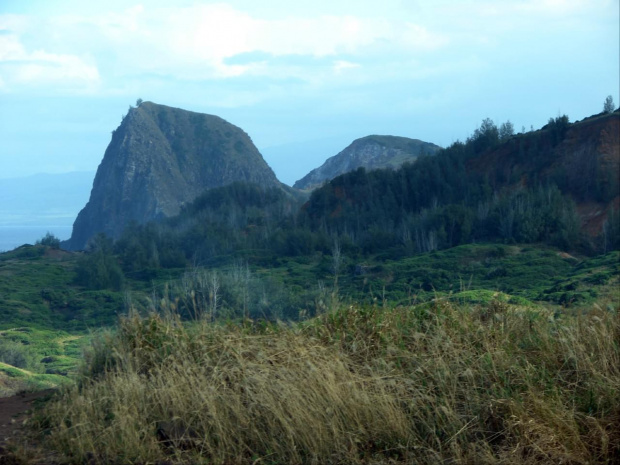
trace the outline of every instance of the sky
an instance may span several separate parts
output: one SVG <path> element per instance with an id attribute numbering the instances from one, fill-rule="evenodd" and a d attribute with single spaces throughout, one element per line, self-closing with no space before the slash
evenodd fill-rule
<path id="1" fill-rule="evenodd" d="M 385 134 L 415 138 L 445 146 L 468 137 L 486 117 L 499 124 L 509 119 L 517 130 L 542 127 L 549 119 L 566 113 L 572 121 L 600 112 L 607 94 L 619 104 L 620 70 L 619 0 L 301 0 L 145 1 L 0 0 L 0 180 L 34 174 L 97 170 L 113 131 L 136 99 L 217 115 L 247 131 L 280 180 L 290 185 L 361 136 Z"/>

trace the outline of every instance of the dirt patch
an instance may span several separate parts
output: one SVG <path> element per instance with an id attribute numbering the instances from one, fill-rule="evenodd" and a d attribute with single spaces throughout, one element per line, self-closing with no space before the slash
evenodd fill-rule
<path id="1" fill-rule="evenodd" d="M 0 398 L 0 460 L 2 457 L 2 449 L 10 439 L 15 438 L 22 434 L 22 429 L 24 421 L 28 419 L 37 401 L 47 398 L 56 391 L 52 389 L 29 393 L 23 393 L 9 397 Z"/>
<path id="2" fill-rule="evenodd" d="M 577 258 L 571 255 L 566 252 L 558 252 L 557 255 L 564 259 L 579 261 Z"/>
<path id="3" fill-rule="evenodd" d="M 40 391 L 19 394 L 9 397 L 0 398 L 0 465 L 57 465 L 63 462 L 55 452 L 42 447 L 39 437 L 32 434 L 25 425 L 39 405 L 46 402 L 57 390 L 52 388 Z"/>

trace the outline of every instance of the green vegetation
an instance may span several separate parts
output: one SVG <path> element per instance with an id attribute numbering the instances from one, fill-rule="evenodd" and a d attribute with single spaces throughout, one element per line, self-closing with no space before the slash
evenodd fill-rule
<path id="1" fill-rule="evenodd" d="M 29 327 L 20 327 L 0 331 L 0 397 L 8 396 L 20 391 L 29 391 L 71 384 L 82 360 L 82 349 L 89 337 L 83 334 L 68 333 L 63 331 L 36 329 Z"/>
<path id="2" fill-rule="evenodd" d="M 74 330 L 82 331 L 112 324 L 119 312 L 123 310 L 123 293 L 106 290 L 95 290 L 82 287 L 76 284 L 76 266 L 80 261 L 81 254 L 75 254 L 40 245 L 38 246 L 23 246 L 10 252 L 0 254 L 0 330 L 23 326 L 39 329 Z"/>
<path id="3" fill-rule="evenodd" d="M 36 245 L 48 246 L 49 247 L 53 249 L 60 249 L 60 245 L 61 241 L 55 236 L 51 233 L 47 232 L 45 236 L 41 239 L 37 241 L 36 240 Z"/>
<path id="4" fill-rule="evenodd" d="M 338 177 L 312 193 L 304 205 L 279 189 L 236 183 L 208 191 L 186 206 L 179 216 L 162 221 L 128 227 L 113 247 L 124 273 L 143 278 L 155 276 L 158 270 L 180 268 L 190 265 L 216 267 L 242 260 L 275 268 L 282 259 L 330 254 L 335 241 L 339 242 L 343 255 L 360 262 L 381 254 L 403 257 L 474 243 L 527 244 L 552 246 L 589 256 L 618 249 L 620 245 L 620 221 L 612 205 L 601 235 L 594 238 L 582 232 L 576 202 L 599 202 L 607 205 L 618 193 L 618 182 L 594 155 L 580 152 L 567 164 L 557 164 L 558 146 L 571 127 L 565 114 L 553 119 L 540 131 L 514 136 L 508 122 L 499 128 L 487 118 L 466 142 L 457 142 L 433 156 L 425 156 L 396 170 L 366 171 L 362 168 Z M 502 157 L 487 159 L 501 145 Z"/>
<path id="5" fill-rule="evenodd" d="M 617 305 L 618 297 L 613 292 L 620 283 L 620 255 L 618 251 L 595 257 L 572 256 L 553 248 L 540 246 L 493 244 L 470 244 L 449 249 L 403 256 L 398 248 L 371 255 L 351 255 L 343 245 L 336 274 L 334 267 L 334 252 L 326 246 L 327 251 L 289 257 L 273 255 L 263 249 L 241 250 L 237 253 L 214 259 L 209 267 L 126 269 L 121 290 L 114 285 L 100 290 L 100 284 L 85 280 L 83 276 L 92 276 L 97 268 L 84 265 L 100 261 L 114 264 L 113 271 L 121 269 L 109 248 L 86 254 L 64 252 L 38 246 L 25 247 L 0 255 L 0 330 L 23 326 L 41 329 L 84 331 L 114 324 L 118 315 L 125 313 L 129 303 L 143 311 L 158 310 L 161 298 L 176 301 L 177 309 L 184 317 L 193 318 L 197 312 L 209 311 L 219 318 L 247 317 L 257 319 L 298 320 L 312 315 L 328 306 L 336 294 L 342 302 L 362 303 L 409 304 L 430 301 L 438 295 L 448 297 L 461 293 L 459 299 L 478 291 L 508 294 L 513 302 L 529 302 L 533 305 L 554 305 L 577 310 L 597 302 L 604 307 Z M 132 260 L 130 267 L 139 264 L 139 260 Z"/>
<path id="6" fill-rule="evenodd" d="M 608 95 L 605 100 L 603 108 L 604 113 L 612 113 L 615 109 L 615 105 L 613 101 L 613 97 L 610 95 Z"/>

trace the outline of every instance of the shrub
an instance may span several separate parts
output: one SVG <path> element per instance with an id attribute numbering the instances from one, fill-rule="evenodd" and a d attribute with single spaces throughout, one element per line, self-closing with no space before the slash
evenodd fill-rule
<path id="1" fill-rule="evenodd" d="M 36 242 L 36 245 L 40 245 L 47 246 L 53 249 L 59 249 L 60 247 L 60 239 L 59 239 L 51 233 L 47 232 L 45 236 Z"/>
<path id="2" fill-rule="evenodd" d="M 40 366 L 37 359 L 37 355 L 26 345 L 12 340 L 0 339 L 0 362 L 2 362 L 17 368 L 26 369 L 32 371 L 37 371 Z"/>

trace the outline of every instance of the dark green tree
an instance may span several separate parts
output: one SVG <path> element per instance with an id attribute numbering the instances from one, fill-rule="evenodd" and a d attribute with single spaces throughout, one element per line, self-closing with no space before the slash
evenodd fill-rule
<path id="1" fill-rule="evenodd" d="M 612 113 L 615 109 L 615 105 L 613 101 L 613 97 L 610 95 L 608 95 L 605 100 L 604 105 L 603 111 L 606 113 Z"/>
<path id="2" fill-rule="evenodd" d="M 59 249 L 60 247 L 60 239 L 59 239 L 51 233 L 47 232 L 45 236 L 39 240 L 36 241 L 36 244 L 39 245 L 47 246 L 53 249 Z"/>
<path id="3" fill-rule="evenodd" d="M 501 141 L 507 140 L 508 139 L 514 135 L 514 128 L 513 124 L 509 121 L 507 121 L 501 125 L 499 129 L 499 137 Z"/>
<path id="4" fill-rule="evenodd" d="M 84 255 L 78 261 L 76 267 L 76 275 L 75 282 L 87 288 L 99 290 L 101 289 L 122 290 L 124 282 L 124 276 L 115 256 L 112 254 L 112 240 L 103 234 L 98 234 L 90 242 Z"/>

